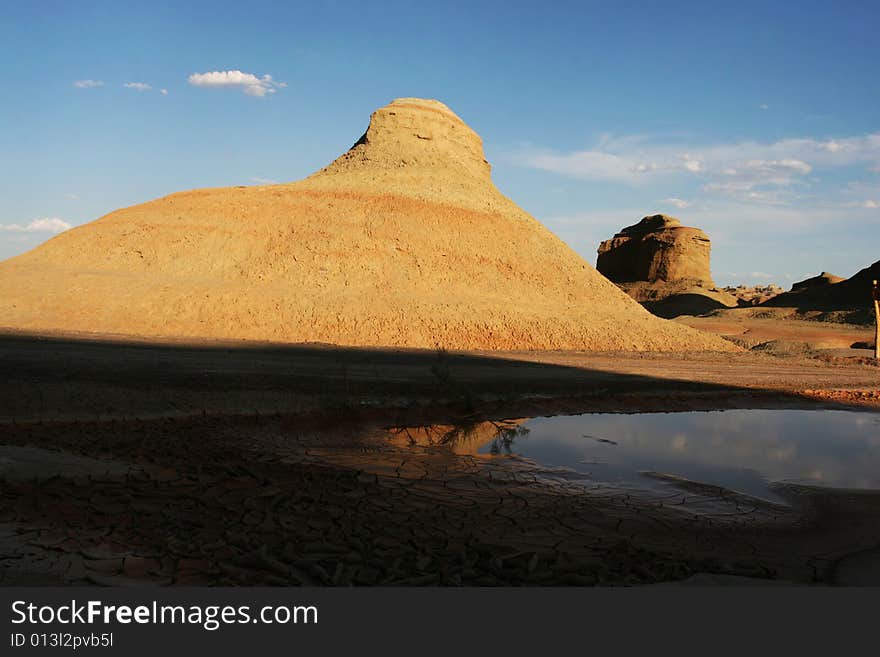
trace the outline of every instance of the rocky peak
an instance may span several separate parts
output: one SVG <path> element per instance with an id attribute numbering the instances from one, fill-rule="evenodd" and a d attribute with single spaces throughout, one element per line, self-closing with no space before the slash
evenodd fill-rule
<path id="1" fill-rule="evenodd" d="M 316 175 L 376 171 L 425 169 L 441 175 L 489 180 L 491 168 L 485 157 L 481 138 L 444 104 L 436 100 L 413 98 L 399 98 L 372 113 L 368 128 L 352 148 Z"/>
<path id="2" fill-rule="evenodd" d="M 643 235 L 654 232 L 681 227 L 682 225 L 679 219 L 663 214 L 655 214 L 657 215 L 646 216 L 637 223 L 624 228 L 614 237 Z"/>

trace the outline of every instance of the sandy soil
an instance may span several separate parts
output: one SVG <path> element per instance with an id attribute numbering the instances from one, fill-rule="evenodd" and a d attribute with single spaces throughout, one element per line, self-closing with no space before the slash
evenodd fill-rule
<path id="1" fill-rule="evenodd" d="M 851 345 L 857 342 L 873 342 L 874 333 L 871 327 L 791 319 L 768 319 L 752 317 L 753 308 L 742 312 L 726 311 L 717 316 L 699 317 L 681 317 L 676 321 L 701 330 L 725 336 L 738 337 L 745 346 L 753 346 L 770 341 L 779 340 L 791 343 L 806 343 L 814 350 L 833 349 L 850 349 Z M 850 355 L 867 355 L 867 350 L 853 350 Z"/>

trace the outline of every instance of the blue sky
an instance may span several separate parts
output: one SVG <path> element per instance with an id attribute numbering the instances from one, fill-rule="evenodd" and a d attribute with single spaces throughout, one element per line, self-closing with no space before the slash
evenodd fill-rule
<path id="1" fill-rule="evenodd" d="M 594 264 L 597 243 L 647 214 L 665 211 L 707 231 L 713 240 L 713 272 L 719 284 L 773 282 L 785 285 L 822 269 L 846 276 L 880 258 L 880 87 L 873 33 L 880 20 L 880 5 L 873 3 L 538 2 L 253 2 L 5 2 L 0 23 L 0 57 L 4 63 L 0 99 L 0 259 L 24 252 L 66 226 L 88 222 L 110 211 L 183 189 L 299 179 L 328 163 L 361 136 L 372 110 L 402 95 L 443 100 L 482 136 L 496 185 Z M 230 70 L 244 75 L 210 76 Z"/>

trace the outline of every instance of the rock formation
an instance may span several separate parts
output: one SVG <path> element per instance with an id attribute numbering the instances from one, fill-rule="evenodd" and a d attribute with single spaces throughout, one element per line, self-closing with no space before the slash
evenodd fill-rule
<path id="1" fill-rule="evenodd" d="M 783 288 L 775 284 L 766 284 L 753 286 L 739 285 L 735 287 L 731 286 L 724 286 L 723 291 L 734 297 L 740 306 L 752 306 L 759 305 L 776 296 L 784 292 Z"/>
<path id="2" fill-rule="evenodd" d="M 821 272 L 819 275 L 797 282 L 792 285 L 791 292 L 795 292 L 812 288 L 821 288 L 838 283 L 846 279 L 827 272 Z"/>
<path id="3" fill-rule="evenodd" d="M 857 310 L 868 310 L 872 304 L 871 292 L 873 280 L 880 280 L 880 260 L 847 279 L 823 272 L 819 275 L 794 284 L 791 291 L 777 296 L 768 301 L 764 305 L 778 307 L 794 307 L 802 311 Z"/>
<path id="4" fill-rule="evenodd" d="M 602 242 L 598 248 L 597 270 L 617 284 L 631 296 L 658 315 L 669 317 L 685 314 L 699 314 L 718 308 L 737 306 L 736 298 L 717 288 L 711 278 L 710 263 L 710 239 L 701 229 L 683 226 L 677 218 L 660 214 L 645 217 L 637 224 L 624 228 L 611 239 Z"/>
<path id="5" fill-rule="evenodd" d="M 637 224 L 624 228 L 611 239 L 601 243 L 598 250 L 597 270 L 615 283 L 643 282 L 654 283 L 690 283 L 709 288 L 714 287 L 710 271 L 710 239 L 701 229 L 682 226 L 677 218 L 660 214 L 645 217 Z"/>
<path id="6" fill-rule="evenodd" d="M 493 184 L 479 136 L 446 106 L 437 101 L 403 98 L 373 113 L 366 133 L 339 159 L 301 182 L 274 185 L 186 191 L 120 210 L 64 233 L 25 254 L 0 263 L 0 326 L 35 332 L 67 331 L 159 337 L 210 338 L 456 349 L 729 350 L 735 348 L 722 339 L 653 317 L 598 273 L 542 225 L 499 192 Z"/>

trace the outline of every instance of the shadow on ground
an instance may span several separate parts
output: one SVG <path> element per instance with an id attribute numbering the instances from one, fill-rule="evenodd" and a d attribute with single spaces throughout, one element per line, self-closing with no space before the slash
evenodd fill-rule
<path id="1" fill-rule="evenodd" d="M 526 354 L 477 355 L 442 351 L 375 349 L 311 345 L 217 344 L 213 345 L 155 344 L 134 341 L 61 338 L 0 334 L 0 368 L 6 375 L 0 386 L 0 422 L 233 414 L 303 413 L 330 409 L 435 407 L 450 405 L 456 412 L 477 410 L 485 406 L 579 398 L 601 410 L 657 410 L 669 405 L 670 410 L 735 407 L 772 398 L 776 404 L 803 402 L 797 394 L 734 381 L 723 374 L 711 376 L 713 367 L 732 372 L 749 369 L 749 362 L 730 361 L 735 355 L 719 355 L 727 360 L 699 364 L 707 355 L 693 355 L 692 380 L 668 374 L 664 360 L 653 363 L 641 354 L 606 355 L 604 367 L 594 367 L 587 353 L 573 366 Z M 650 375 L 614 370 L 619 362 L 652 371 Z M 773 362 L 765 367 L 771 374 L 781 369 Z M 685 353 L 677 360 L 685 362 L 691 358 Z M 765 380 L 764 371 L 753 378 Z"/>
<path id="2" fill-rule="evenodd" d="M 15 467 L 0 469 L 0 580 L 1 584 L 262 585 L 628 585 L 681 580 L 700 573 L 807 583 L 853 583 L 876 566 L 880 530 L 870 521 L 880 508 L 876 494 L 788 489 L 789 506 L 776 505 L 687 481 L 648 495 L 610 488 L 590 489 L 541 468 L 459 454 L 440 445 L 403 444 L 388 439 L 388 427 L 445 423 L 469 427 L 484 420 L 586 410 L 657 410 L 807 404 L 803 397 L 772 390 L 622 373 L 506 357 L 312 346 L 223 345 L 198 346 L 7 336 L 0 339 L 0 366 L 12 375 L 4 382 L 0 451 Z"/>

